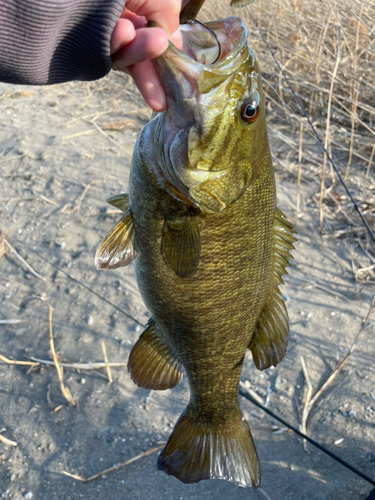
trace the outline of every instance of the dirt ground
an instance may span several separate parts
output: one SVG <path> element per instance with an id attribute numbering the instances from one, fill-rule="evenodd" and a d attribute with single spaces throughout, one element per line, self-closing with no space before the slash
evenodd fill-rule
<path id="1" fill-rule="evenodd" d="M 105 341 L 109 362 L 124 362 L 143 328 L 128 317 L 145 324 L 149 316 L 137 289 L 132 267 L 98 273 L 92 263 L 97 245 L 120 216 L 103 202 L 107 197 L 126 191 L 132 151 L 140 130 L 150 115 L 123 75 L 115 74 L 92 84 L 74 83 L 47 88 L 0 86 L 0 230 L 8 230 L 7 241 L 43 279 L 34 276 L 10 249 L 0 260 L 0 355 L 26 362 L 30 356 L 50 361 L 48 307 L 53 307 L 53 334 L 60 361 L 85 363 L 103 360 L 101 341 Z M 140 459 L 115 472 L 86 484 L 64 475 L 64 471 L 86 477 L 164 443 L 188 400 L 187 380 L 173 390 L 154 392 L 138 389 L 130 379 L 125 368 L 112 368 L 113 384 L 109 384 L 105 370 L 64 370 L 64 381 L 78 405 L 71 408 L 62 395 L 54 366 L 27 367 L 0 363 L 0 435 L 18 444 L 14 446 L 0 442 L 0 497 L 10 499 L 46 499 L 100 498 L 154 500 L 200 499 L 343 500 L 367 498 L 372 486 L 309 444 L 305 452 L 301 440 L 243 398 L 240 403 L 252 429 L 262 468 L 262 484 L 259 490 L 242 489 L 222 481 L 207 481 L 187 486 L 155 469 L 157 452 Z M 292 268 L 282 291 L 286 298 L 291 324 L 288 353 L 278 368 L 257 372 L 248 352 L 242 376 L 270 409 L 298 427 L 306 389 L 300 358 L 306 362 L 314 393 L 347 353 L 370 307 L 375 287 L 354 281 L 350 253 L 344 240 L 319 237 L 317 209 L 308 203 L 316 187 L 306 181 L 302 186 L 304 205 L 298 224 L 299 235 Z M 335 380 L 312 408 L 308 422 L 308 435 L 375 480 L 375 340 L 374 311 L 358 341 L 356 349 Z M 279 206 L 295 224 L 296 179 L 277 173 Z"/>

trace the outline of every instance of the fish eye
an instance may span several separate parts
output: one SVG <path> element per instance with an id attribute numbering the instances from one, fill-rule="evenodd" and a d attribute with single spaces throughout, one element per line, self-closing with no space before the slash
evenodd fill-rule
<path id="1" fill-rule="evenodd" d="M 241 115 L 242 119 L 248 123 L 252 123 L 255 122 L 259 115 L 259 106 L 257 100 L 253 99 L 252 100 L 248 100 L 244 101 L 241 107 Z"/>

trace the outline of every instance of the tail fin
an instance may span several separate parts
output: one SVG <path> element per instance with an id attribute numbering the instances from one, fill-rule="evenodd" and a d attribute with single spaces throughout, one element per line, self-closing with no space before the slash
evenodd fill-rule
<path id="1" fill-rule="evenodd" d="M 260 483 L 260 472 L 258 459 L 252 436 L 246 420 L 239 414 L 238 422 L 232 422 L 221 428 L 205 426 L 194 420 L 187 410 L 178 421 L 173 432 L 158 459 L 157 467 L 169 475 L 173 475 L 184 483 L 195 483 L 205 479 L 221 479 L 229 481 L 243 487 L 258 487 Z"/>

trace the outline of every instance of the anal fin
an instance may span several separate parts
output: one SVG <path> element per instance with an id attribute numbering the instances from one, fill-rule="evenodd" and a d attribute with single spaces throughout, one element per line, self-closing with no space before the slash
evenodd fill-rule
<path id="1" fill-rule="evenodd" d="M 146 329 L 141 335 L 130 354 L 128 362 L 128 371 L 133 381 L 140 387 L 145 389 L 162 390 L 174 387 L 181 381 L 182 376 L 178 362 L 175 359 L 167 345 L 158 337 L 155 331 L 155 322 L 151 320 Z"/>
<path id="2" fill-rule="evenodd" d="M 249 347 L 253 355 L 253 359 L 257 368 L 262 370 L 278 364 L 283 358 L 287 349 L 287 338 L 289 330 L 288 314 L 278 286 L 283 283 L 282 276 L 287 274 L 286 268 L 292 258 L 290 251 L 294 248 L 293 244 L 297 239 L 292 235 L 296 233 L 293 227 L 286 219 L 282 212 L 276 209 L 274 219 L 274 240 L 273 273 L 269 293 L 270 298 L 259 317 L 253 337 Z"/>

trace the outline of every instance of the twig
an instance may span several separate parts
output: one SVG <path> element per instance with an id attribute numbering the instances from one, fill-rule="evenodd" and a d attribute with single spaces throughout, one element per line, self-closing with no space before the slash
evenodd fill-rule
<path id="1" fill-rule="evenodd" d="M 131 119 L 125 119 L 120 121 L 114 122 L 108 122 L 104 124 L 100 125 L 103 131 L 108 130 L 115 130 L 117 131 L 126 129 L 129 130 L 134 130 L 134 129 L 138 130 L 142 128 L 142 126 L 137 120 Z"/>
<path id="2" fill-rule="evenodd" d="M 9 446 L 17 447 L 18 445 L 18 443 L 14 441 L 8 439 L 0 433 L 0 441 Z"/>
<path id="3" fill-rule="evenodd" d="M 104 476 L 111 472 L 118 470 L 140 459 L 158 451 L 162 449 L 166 445 L 164 443 L 156 447 L 150 449 L 138 455 L 131 459 L 119 464 L 115 465 L 87 478 L 69 473 L 64 471 L 62 473 L 67 476 L 82 482 L 86 483 L 94 480 Z"/>
<path id="4" fill-rule="evenodd" d="M 107 364 L 103 362 L 73 363 L 66 363 L 60 362 L 59 365 L 64 368 L 79 370 L 96 370 L 106 368 Z M 46 360 L 33 357 L 29 358 L 34 361 L 38 364 L 50 365 L 54 365 L 53 361 Z M 115 368 L 122 367 L 127 365 L 128 363 L 120 362 L 107 363 L 111 368 Z"/>
<path id="5" fill-rule="evenodd" d="M 264 404 L 262 398 L 254 391 L 250 388 L 245 385 L 241 380 L 240 382 L 240 386 L 255 400 L 262 405 Z"/>
<path id="6" fill-rule="evenodd" d="M 329 95 L 327 107 L 327 117 L 325 139 L 324 146 L 325 150 L 327 150 L 330 134 L 330 127 L 331 109 L 333 89 L 341 56 L 340 37 L 338 37 L 337 44 L 337 53 L 336 60 L 332 75 Z M 327 158 L 324 154 L 323 160 L 323 164 L 321 178 L 321 184 L 319 205 L 320 217 L 320 227 L 322 233 L 323 231 L 323 203 L 325 183 L 325 169 Z M 337 32 L 340 34 L 340 31 Z"/>
<path id="7" fill-rule="evenodd" d="M 0 360 L 8 364 L 26 366 L 37 366 L 42 365 L 55 366 L 54 361 L 47 360 L 41 359 L 34 357 L 29 357 L 30 361 L 12 360 L 0 354 Z M 59 367 L 77 370 L 85 370 L 89 371 L 107 368 L 107 364 L 103 362 L 74 363 L 68 363 L 60 362 Z M 107 363 L 110 368 L 117 368 L 124 367 L 128 363 L 120 362 Z"/>
<path id="8" fill-rule="evenodd" d="M 304 287 L 305 289 L 312 288 L 318 288 L 329 293 L 334 296 L 336 296 L 346 301 L 349 301 L 350 299 L 344 295 L 329 288 L 319 284 L 312 281 L 307 281 L 304 283 L 307 283 L 309 285 Z"/>
<path id="9" fill-rule="evenodd" d="M 369 174 L 373 159 L 375 151 L 375 140 L 374 142 L 371 153 L 366 172 L 365 178 L 367 178 Z"/>
<path id="10" fill-rule="evenodd" d="M 367 324 L 369 318 L 375 304 L 375 296 L 369 308 L 366 318 L 363 321 L 362 325 L 355 338 L 352 345 L 344 358 L 335 370 L 331 373 L 327 379 L 311 400 L 309 404 L 308 411 L 310 412 L 312 407 L 321 395 L 331 383 L 337 375 L 339 373 L 350 356 L 355 349 L 358 339 Z"/>
<path id="11" fill-rule="evenodd" d="M 50 347 L 52 356 L 56 369 L 58 377 L 60 384 L 60 388 L 63 395 L 68 402 L 70 406 L 76 406 L 76 402 L 73 398 L 70 392 L 69 388 L 65 387 L 63 381 L 63 369 L 60 365 L 55 351 L 54 344 L 52 329 L 52 312 L 53 310 L 51 306 L 49 306 L 49 325 Z"/>
<path id="12" fill-rule="evenodd" d="M 102 346 L 103 357 L 104 359 L 106 369 L 109 382 L 111 385 L 113 382 L 113 380 L 110 367 L 108 361 L 106 350 L 106 348 L 104 340 L 103 340 L 101 344 Z"/>
<path id="13" fill-rule="evenodd" d="M 7 236 L 7 231 L 5 230 L 1 231 L 0 232 L 0 258 L 4 256 L 6 252 L 5 240 L 6 234 Z"/>
<path id="14" fill-rule="evenodd" d="M 299 145 L 298 166 L 297 185 L 297 189 L 296 210 L 296 219 L 298 223 L 299 208 L 300 204 L 300 191 L 301 175 L 302 155 L 303 145 L 302 147 L 303 141 L 303 125 L 301 121 L 300 126 Z"/>
<path id="15" fill-rule="evenodd" d="M 129 151 L 114 139 L 101 128 L 95 121 L 91 121 L 91 122 L 98 131 L 111 142 L 129 154 Z"/>
<path id="16" fill-rule="evenodd" d="M 0 361 L 2 361 L 8 364 L 15 365 L 34 366 L 39 366 L 40 362 L 25 361 L 11 360 L 0 354 Z"/>
<path id="17" fill-rule="evenodd" d="M 303 410 L 301 419 L 300 430 L 303 434 L 307 434 L 307 420 L 309 412 L 309 407 L 312 395 L 313 389 L 310 378 L 305 361 L 303 356 L 301 356 L 301 363 L 306 385 L 307 385 L 307 392 Z M 306 452 L 308 451 L 307 446 L 307 441 L 303 439 L 303 447 Z"/>
<path id="18" fill-rule="evenodd" d="M 86 185 L 82 194 L 78 197 L 74 203 L 75 204 L 67 204 L 65 205 L 60 209 L 61 213 L 65 214 L 70 215 L 79 210 L 79 209 L 88 190 L 91 185 L 94 181 L 91 181 L 90 183 Z"/>
<path id="19" fill-rule="evenodd" d="M 84 135 L 92 135 L 96 133 L 96 131 L 91 129 L 89 130 L 73 134 L 66 136 L 65 136 L 61 139 L 68 139 L 78 137 Z"/>
<path id="20" fill-rule="evenodd" d="M 49 204 L 53 206 L 55 206 L 58 204 L 55 201 L 51 200 L 45 196 L 41 194 L 39 194 L 38 197 Z"/>
<path id="21" fill-rule="evenodd" d="M 356 40 L 354 53 L 353 58 L 354 59 L 353 64 L 354 68 L 353 69 L 354 76 L 352 89 L 353 89 L 354 102 L 352 104 L 351 127 L 349 155 L 347 166 L 345 172 L 344 179 L 346 180 L 349 173 L 350 166 L 352 161 L 354 139 L 356 122 L 356 118 L 358 102 L 359 94 L 359 86 L 357 73 L 358 59 L 359 34 L 360 28 L 360 18 L 362 14 L 363 4 L 361 1 L 359 18 L 357 20 Z"/>
<path id="22" fill-rule="evenodd" d="M 29 156 L 26 154 L 27 153 L 23 154 L 7 158 L 7 157 L 4 158 L 0 160 L 0 163 L 3 163 L 18 159 L 23 158 Z"/>
<path id="23" fill-rule="evenodd" d="M 0 320 L 0 325 L 5 324 L 18 324 L 23 322 L 26 320 L 16 319 L 8 319 L 4 320 Z"/>
<path id="24" fill-rule="evenodd" d="M 8 239 L 4 238 L 4 242 L 5 244 L 8 248 L 23 264 L 33 275 L 45 282 L 46 281 L 44 277 L 43 277 L 32 268 L 18 253 L 10 244 L 7 240 Z"/>
<path id="25" fill-rule="evenodd" d="M 271 500 L 271 499 L 267 493 L 261 488 L 259 488 L 258 491 L 259 491 L 265 496 L 267 500 Z"/>

